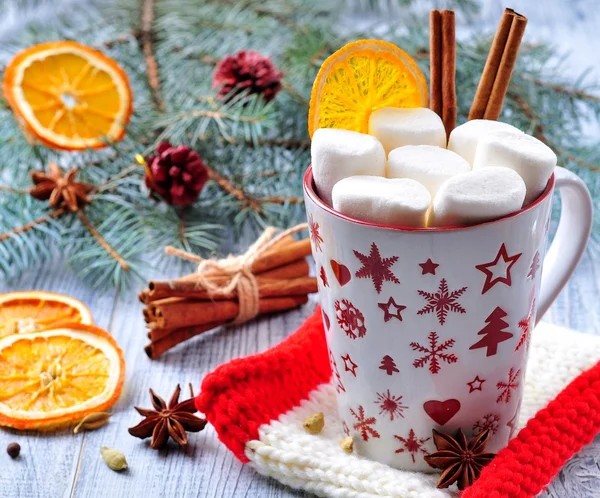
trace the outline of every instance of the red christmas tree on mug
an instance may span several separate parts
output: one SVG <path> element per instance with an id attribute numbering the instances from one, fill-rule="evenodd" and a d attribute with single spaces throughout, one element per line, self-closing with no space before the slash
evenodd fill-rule
<path id="1" fill-rule="evenodd" d="M 482 335 L 483 337 L 469 348 L 471 350 L 483 348 L 487 348 L 486 356 L 493 356 L 497 354 L 498 344 L 507 340 L 513 337 L 512 333 L 502 330 L 510 325 L 503 319 L 508 315 L 500 307 L 496 307 L 485 321 L 488 324 L 478 332 L 478 335 Z"/>
<path id="2" fill-rule="evenodd" d="M 379 369 L 386 371 L 387 375 L 393 375 L 393 373 L 397 373 L 400 371 L 397 367 L 395 362 L 391 356 L 387 355 L 385 355 L 382 359 Z"/>

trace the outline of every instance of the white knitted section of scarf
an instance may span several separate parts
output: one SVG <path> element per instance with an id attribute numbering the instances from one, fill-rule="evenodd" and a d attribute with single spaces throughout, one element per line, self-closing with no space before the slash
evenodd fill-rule
<path id="1" fill-rule="evenodd" d="M 458 496 L 456 491 L 436 489 L 437 476 L 399 470 L 343 452 L 338 443 L 345 437 L 337 416 L 334 385 L 324 383 L 310 393 L 310 398 L 270 423 L 259 427 L 259 439 L 247 442 L 246 453 L 253 468 L 262 475 L 269 476 L 290 487 L 311 492 L 319 496 L 341 498 L 445 498 Z M 600 337 L 583 334 L 542 322 L 534 331 L 519 426 L 520 429 L 537 411 L 545 406 L 577 376 L 600 360 Z M 304 420 L 318 411 L 325 413 L 326 425 L 322 433 L 317 436 L 307 434 L 301 426 Z"/>

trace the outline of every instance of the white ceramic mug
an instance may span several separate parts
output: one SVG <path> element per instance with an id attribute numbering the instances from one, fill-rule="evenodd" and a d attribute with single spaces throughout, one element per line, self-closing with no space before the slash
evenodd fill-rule
<path id="1" fill-rule="evenodd" d="M 538 314 L 541 318 L 573 272 L 589 239 L 592 221 L 592 202 L 585 184 L 571 172 L 558 167 L 542 196 L 518 213 L 476 226 L 421 229 L 381 226 L 352 219 L 334 211 L 317 197 L 310 166 L 304 178 L 304 193 L 334 382 L 337 388 L 338 408 L 346 433 L 353 436 L 357 453 L 397 468 L 422 471 L 431 470 L 422 457 L 434 451 L 432 429 L 451 434 L 461 427 L 469 437 L 487 428 L 493 433 L 486 449 L 494 452 L 505 446 L 515 430 L 523 390 L 530 336 Z M 561 189 L 562 211 L 556 237 L 544 260 L 554 187 Z"/>

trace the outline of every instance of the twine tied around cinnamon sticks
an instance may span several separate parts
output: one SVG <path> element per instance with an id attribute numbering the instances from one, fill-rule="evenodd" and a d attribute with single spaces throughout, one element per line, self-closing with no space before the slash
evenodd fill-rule
<path id="1" fill-rule="evenodd" d="M 230 323 L 234 325 L 246 322 L 256 317 L 260 310 L 260 295 L 258 282 L 252 268 L 256 260 L 267 251 L 286 238 L 308 228 L 307 223 L 302 223 L 284 231 L 275 236 L 277 229 L 273 227 L 267 227 L 256 241 L 241 255 L 230 255 L 226 258 L 217 260 L 213 259 L 204 259 L 191 253 L 169 246 L 164 249 L 166 254 L 178 257 L 199 264 L 196 273 L 188 276 L 188 280 L 195 282 L 198 290 L 205 290 L 210 299 L 218 294 L 225 297 L 231 297 L 237 295 L 239 306 L 238 314 Z"/>

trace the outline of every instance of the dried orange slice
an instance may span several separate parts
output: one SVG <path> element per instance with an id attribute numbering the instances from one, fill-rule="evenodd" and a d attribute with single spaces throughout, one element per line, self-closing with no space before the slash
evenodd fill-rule
<path id="1" fill-rule="evenodd" d="M 20 429 L 50 429 L 74 423 L 91 413 L 105 411 L 114 405 L 121 394 L 125 373 L 125 365 L 123 353 L 109 333 L 92 325 L 72 324 L 56 328 L 24 335 L 11 335 L 0 339 L 0 425 Z"/>
<path id="2" fill-rule="evenodd" d="M 367 133 L 369 117 L 372 112 L 383 107 L 426 107 L 428 103 L 428 96 L 425 78 L 413 59 L 393 44 L 378 40 L 359 40 L 346 45 L 326 59 L 322 65 L 314 82 L 311 94 L 308 122 L 310 137 L 317 128 L 338 128 Z"/>
<path id="3" fill-rule="evenodd" d="M 0 337 L 17 333 L 28 333 L 33 332 L 51 327 L 55 327 L 65 323 L 73 323 L 78 322 L 86 324 L 93 324 L 91 313 L 84 303 L 70 296 L 41 291 L 26 291 L 0 294 Z"/>
<path id="4" fill-rule="evenodd" d="M 50 147 L 69 150 L 104 147 L 110 142 L 121 140 L 132 111 L 132 95 L 127 76 L 116 62 L 95 49 L 70 41 L 58 41 L 35 45 L 18 53 L 6 67 L 4 79 L 4 95 L 20 121 L 31 134 Z"/>

